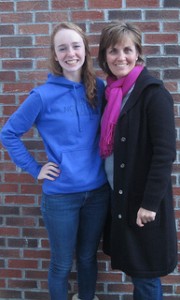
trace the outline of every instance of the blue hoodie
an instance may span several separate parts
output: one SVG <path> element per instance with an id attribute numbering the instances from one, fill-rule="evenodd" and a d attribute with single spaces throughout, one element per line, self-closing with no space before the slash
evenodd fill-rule
<path id="1" fill-rule="evenodd" d="M 20 137 L 34 125 L 36 126 L 43 141 L 48 161 L 56 163 L 59 167 L 61 171 L 60 176 L 53 181 L 45 179 L 43 183 L 43 192 L 47 194 L 70 193 L 93 190 L 101 186 L 107 181 L 102 161 L 99 154 L 99 131 L 101 112 L 102 99 L 104 91 L 104 82 L 97 77 L 98 106 L 94 110 L 87 101 L 84 84 L 71 81 L 62 76 L 57 76 L 49 74 L 46 83 L 32 90 L 28 97 L 12 116 L 9 119 L 2 129 L 1 134 L 1 140 L 4 146 L 6 147 L 11 158 L 16 165 L 28 172 L 36 179 L 42 167 L 29 152 Z"/>

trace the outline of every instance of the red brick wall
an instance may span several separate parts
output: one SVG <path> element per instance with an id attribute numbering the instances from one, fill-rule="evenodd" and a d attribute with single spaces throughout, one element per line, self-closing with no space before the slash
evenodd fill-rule
<path id="1" fill-rule="evenodd" d="M 148 68 L 156 76 L 164 80 L 166 86 L 174 97 L 177 132 L 177 159 L 174 165 L 173 173 L 174 195 L 174 202 L 179 243 L 179 255 L 180 253 L 180 177 L 179 173 L 180 149 L 180 80 L 180 70 L 179 66 L 180 60 L 180 0 L 78 0 L 61 0 L 57 1 L 49 0 L 30 1 L 22 0 L 6 0 L 0 2 L 0 17 L 1 23 L 0 28 L 1 42 L 0 55 L 1 59 L 0 64 L 1 69 L 0 78 L 0 121 L 1 127 L 9 116 L 25 98 L 31 89 L 45 80 L 47 73 L 47 61 L 49 50 L 49 37 L 54 23 L 65 21 L 72 21 L 78 23 L 88 34 L 95 66 L 98 75 L 104 76 L 98 67 L 96 60 L 100 30 L 106 22 L 115 19 L 126 19 L 138 24 L 143 32 L 144 51 Z M 49 247 L 39 208 L 41 193 L 41 186 L 29 175 L 24 173 L 11 162 L 5 149 L 1 145 L 0 150 L 0 279 L 0 300 L 11 299 L 41 299 L 45 300 L 49 299 L 47 288 L 47 272 L 49 260 Z M 110 262 L 107 257 L 103 255 L 100 247 L 98 252 L 99 266 L 99 272 L 97 288 L 97 294 L 101 300 L 132 300 L 132 286 L 128 277 L 124 273 L 112 271 L 110 267 Z M 175 300 L 180 299 L 180 263 L 176 270 L 171 274 L 163 279 L 163 287 L 166 300 Z M 26 145 L 38 160 L 44 160 L 44 154 L 41 142 L 36 131 L 32 129 L 25 137 Z M 77 290 L 75 265 L 70 278 L 69 290 L 70 294 Z"/>

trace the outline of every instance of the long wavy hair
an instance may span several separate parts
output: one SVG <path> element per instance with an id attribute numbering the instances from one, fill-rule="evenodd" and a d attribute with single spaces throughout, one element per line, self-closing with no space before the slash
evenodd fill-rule
<path id="1" fill-rule="evenodd" d="M 81 79 L 84 83 L 86 89 L 86 93 L 88 100 L 88 101 L 92 107 L 95 107 L 96 105 L 97 92 L 96 89 L 96 76 L 94 71 L 93 68 L 92 58 L 91 58 L 89 45 L 87 37 L 83 30 L 77 25 L 73 23 L 69 22 L 65 22 L 58 24 L 55 26 L 51 35 L 50 56 L 50 63 L 49 67 L 51 71 L 54 75 L 57 75 L 62 76 L 63 72 L 62 68 L 59 63 L 55 58 L 56 57 L 54 45 L 54 38 L 57 33 L 61 30 L 64 29 L 68 29 L 73 30 L 78 33 L 81 37 L 83 41 L 85 48 L 85 61 L 82 67 L 81 78 Z"/>
<path id="2" fill-rule="evenodd" d="M 138 58 L 136 62 L 136 65 L 145 63 L 144 62 L 144 60 L 142 56 L 142 46 L 141 41 L 142 39 L 141 32 L 138 27 L 132 24 L 126 22 L 122 22 L 118 20 L 112 22 L 107 24 L 103 29 L 100 38 L 99 50 L 98 55 L 98 59 L 99 65 L 105 73 L 111 76 L 113 75 L 108 66 L 106 60 L 106 51 L 109 47 L 114 46 L 119 42 L 121 42 L 124 38 L 129 37 L 131 38 L 134 43 L 135 46 L 138 54 Z"/>

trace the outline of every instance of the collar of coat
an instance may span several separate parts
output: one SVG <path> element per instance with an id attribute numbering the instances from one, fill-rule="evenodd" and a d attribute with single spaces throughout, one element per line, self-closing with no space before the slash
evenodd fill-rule
<path id="1" fill-rule="evenodd" d="M 123 108 L 121 112 L 121 117 L 136 104 L 137 101 L 139 100 L 142 93 L 147 87 L 152 86 L 158 86 L 163 85 L 163 82 L 161 80 L 154 78 L 156 77 L 151 76 L 146 67 L 145 67 L 141 73 L 136 81 L 133 91 L 134 92 L 130 95 L 128 100 L 126 104 Z"/>

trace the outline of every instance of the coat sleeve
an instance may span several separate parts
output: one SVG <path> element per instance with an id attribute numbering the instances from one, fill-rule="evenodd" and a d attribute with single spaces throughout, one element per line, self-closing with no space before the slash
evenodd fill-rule
<path id="1" fill-rule="evenodd" d="M 36 179 L 42 166 L 37 163 L 33 156 L 31 155 L 21 139 L 22 135 L 28 131 L 33 125 L 39 114 L 41 110 L 42 106 L 41 100 L 39 94 L 32 92 L 29 96 L 15 112 L 11 116 L 2 129 L 1 134 L 1 141 L 4 146 L 7 150 L 12 161 L 19 167 L 28 172 Z"/>
<path id="2" fill-rule="evenodd" d="M 171 174 L 173 161 L 175 160 L 176 154 L 175 124 L 174 119 L 174 115 L 173 100 L 171 96 L 167 90 L 163 87 L 159 87 L 153 95 L 148 105 L 147 111 L 148 123 L 148 128 L 152 145 L 152 158 L 145 188 L 143 200 L 142 205 L 143 208 L 154 211 L 157 211 L 161 201 L 163 199 L 171 180 Z"/>

